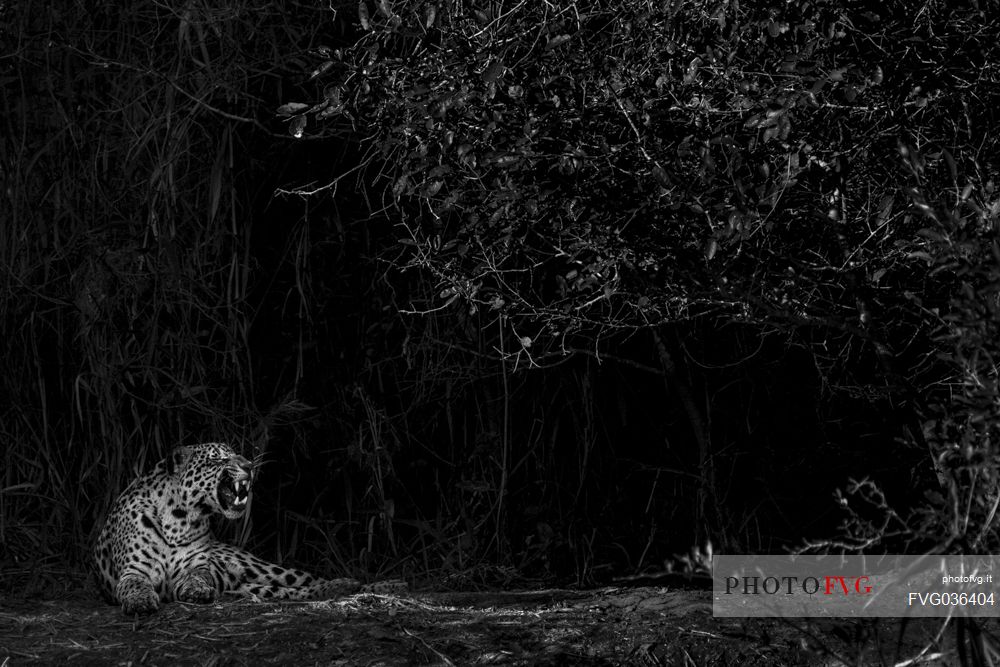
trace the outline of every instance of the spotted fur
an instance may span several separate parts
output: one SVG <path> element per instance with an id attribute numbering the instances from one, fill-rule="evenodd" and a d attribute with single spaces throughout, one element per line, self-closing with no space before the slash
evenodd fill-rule
<path id="1" fill-rule="evenodd" d="M 120 605 L 126 614 L 155 612 L 163 601 L 212 602 L 224 593 L 279 599 L 327 599 L 363 590 L 359 582 L 352 579 L 321 579 L 301 570 L 285 568 L 263 560 L 242 549 L 216 540 L 208 522 L 213 513 L 232 520 L 245 514 L 252 477 L 252 464 L 223 443 L 208 443 L 176 449 L 149 474 L 134 480 L 113 505 L 93 549 L 99 583 L 103 596 Z"/>

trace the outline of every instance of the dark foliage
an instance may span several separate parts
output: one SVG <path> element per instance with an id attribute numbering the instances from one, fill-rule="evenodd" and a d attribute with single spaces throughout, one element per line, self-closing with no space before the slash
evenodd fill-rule
<path id="1" fill-rule="evenodd" d="M 126 10 L 15 1 L 1 8 L 3 135 L 2 320 L 0 531 L 7 567 L 28 559 L 80 557 L 99 512 L 130 478 L 175 444 L 225 438 L 272 460 L 257 485 L 259 547 L 325 568 L 447 572 L 462 581 L 554 574 L 584 581 L 648 567 L 707 539 L 727 550 L 775 551 L 804 545 L 820 548 L 991 550 L 997 501 L 997 353 L 1000 276 L 997 112 L 1000 29 L 994 2 L 830 2 L 496 3 L 365 0 L 333 7 L 135 3 Z"/>
<path id="2" fill-rule="evenodd" d="M 600 341 L 680 322 L 740 322 L 762 337 L 778 334 L 807 349 L 823 388 L 847 391 L 890 412 L 897 423 L 880 434 L 917 445 L 931 447 L 911 484 L 966 489 L 944 514 L 935 490 L 924 521 L 899 518 L 855 530 L 866 548 L 888 533 L 917 541 L 966 540 L 974 496 L 981 505 L 979 547 L 995 512 L 990 429 L 997 396 L 990 329 L 996 320 L 996 152 L 989 130 L 996 121 L 998 21 L 980 3 L 906 3 L 792 2 L 776 8 L 693 2 L 528 4 L 501 10 L 448 5 L 420 14 L 422 3 L 382 3 L 360 21 L 368 34 L 343 54 L 321 101 L 292 120 L 346 116 L 372 133 L 366 139 L 394 168 L 382 171 L 386 204 L 404 228 L 408 267 L 423 269 L 435 282 L 436 299 L 427 298 L 422 312 L 444 309 L 476 320 L 480 332 L 495 328 L 502 359 L 535 367 L 578 347 L 601 353 Z M 956 479 L 939 470 L 958 438 L 966 443 Z M 704 417 L 682 400 L 700 448 L 707 448 Z M 989 491 L 975 493 L 973 481 L 983 474 Z M 698 461 L 704 474 L 714 452 Z"/>

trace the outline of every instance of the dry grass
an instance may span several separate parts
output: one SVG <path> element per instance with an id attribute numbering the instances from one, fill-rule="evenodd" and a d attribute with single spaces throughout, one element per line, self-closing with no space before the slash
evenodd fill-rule
<path id="1" fill-rule="evenodd" d="M 955 633 L 942 631 L 941 619 L 918 619 L 906 625 L 891 619 L 830 620 L 815 622 L 774 619 L 712 619 L 708 592 L 647 587 L 577 591 L 550 589 L 527 591 L 445 594 L 417 593 L 410 596 L 359 595 L 328 602 L 284 603 L 229 602 L 213 605 L 168 604 L 154 616 L 140 619 L 123 617 L 118 609 L 75 598 L 45 602 L 0 604 L 0 664 L 52 664 L 63 661 L 192 664 L 321 664 L 448 665 L 488 663 L 502 665 L 555 664 L 594 665 L 784 665 L 788 664 L 837 665 L 868 664 L 904 665 L 956 661 Z M 992 620 L 977 625 L 977 631 L 987 637 L 997 629 Z"/>

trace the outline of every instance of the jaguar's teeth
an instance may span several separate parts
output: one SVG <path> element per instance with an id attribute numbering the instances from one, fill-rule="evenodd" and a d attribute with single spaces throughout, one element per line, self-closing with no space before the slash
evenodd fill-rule
<path id="1" fill-rule="evenodd" d="M 247 504 L 247 498 L 248 497 L 245 496 L 234 499 L 233 504 L 236 507 L 241 507 Z"/>

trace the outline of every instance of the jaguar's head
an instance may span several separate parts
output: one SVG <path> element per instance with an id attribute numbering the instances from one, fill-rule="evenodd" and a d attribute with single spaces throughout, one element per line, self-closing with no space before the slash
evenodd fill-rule
<path id="1" fill-rule="evenodd" d="M 167 473 L 177 477 L 190 502 L 207 505 L 209 509 L 229 519 L 237 519 L 245 513 L 252 481 L 253 467 L 251 461 L 238 454 L 228 445 L 220 443 L 207 443 L 175 449 L 168 458 Z"/>

